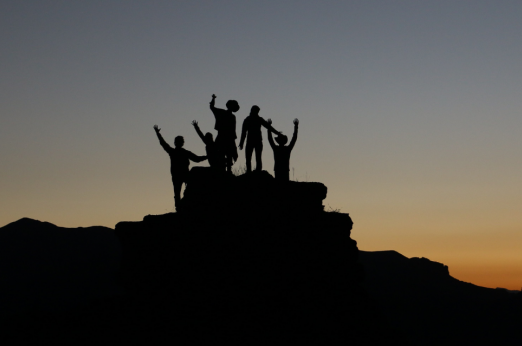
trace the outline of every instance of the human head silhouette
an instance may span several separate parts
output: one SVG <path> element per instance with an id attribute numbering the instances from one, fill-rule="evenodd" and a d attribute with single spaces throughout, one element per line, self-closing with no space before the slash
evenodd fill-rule
<path id="1" fill-rule="evenodd" d="M 275 140 L 280 146 L 284 146 L 288 141 L 288 137 L 285 135 L 278 135 L 275 139 Z"/>
<path id="2" fill-rule="evenodd" d="M 232 112 L 237 112 L 240 108 L 238 102 L 235 100 L 228 100 L 226 104 L 227 109 Z"/>
<path id="3" fill-rule="evenodd" d="M 204 137 L 205 139 L 205 143 L 208 144 L 213 142 L 213 135 L 209 132 L 207 132 Z"/>
<path id="4" fill-rule="evenodd" d="M 176 147 L 182 148 L 184 144 L 184 138 L 181 136 L 177 136 L 176 138 L 175 136 L 174 143 L 175 147 L 178 148 Z"/>
<path id="5" fill-rule="evenodd" d="M 250 115 L 258 115 L 260 110 L 260 108 L 256 105 L 255 105 L 251 107 Z"/>

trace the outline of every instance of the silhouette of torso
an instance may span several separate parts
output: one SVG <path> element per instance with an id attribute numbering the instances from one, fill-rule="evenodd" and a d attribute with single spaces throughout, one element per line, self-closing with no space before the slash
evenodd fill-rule
<path id="1" fill-rule="evenodd" d="M 266 126 L 264 127 L 269 128 L 269 124 L 261 117 L 257 115 L 250 115 L 245 118 L 243 125 L 243 128 L 248 132 L 247 137 L 247 143 L 254 144 L 262 141 L 262 137 L 261 126 Z"/>
<path id="2" fill-rule="evenodd" d="M 273 147 L 274 157 L 274 171 L 289 171 L 289 167 L 290 157 L 292 149 L 290 146 L 279 146 L 277 145 Z"/>
<path id="3" fill-rule="evenodd" d="M 298 128 L 296 125 L 294 128 L 294 133 L 291 141 L 289 145 L 276 145 L 270 132 L 268 134 L 269 141 L 274 153 L 274 170 L 276 173 L 276 179 L 278 176 L 277 172 L 279 172 L 279 176 L 284 178 L 284 180 L 288 180 L 288 175 L 290 163 L 290 156 L 297 139 L 298 133 Z"/>
<path id="4" fill-rule="evenodd" d="M 164 147 L 170 157 L 171 167 L 171 173 L 173 177 L 183 177 L 187 175 L 189 171 L 190 160 L 195 161 L 199 160 L 197 156 L 191 152 L 183 148 L 174 148 L 170 147 Z"/>
<path id="5" fill-rule="evenodd" d="M 213 107 L 210 108 L 214 114 L 216 119 L 215 128 L 218 132 L 218 136 L 228 139 L 237 139 L 236 130 L 236 118 L 233 113 L 226 110 Z"/>

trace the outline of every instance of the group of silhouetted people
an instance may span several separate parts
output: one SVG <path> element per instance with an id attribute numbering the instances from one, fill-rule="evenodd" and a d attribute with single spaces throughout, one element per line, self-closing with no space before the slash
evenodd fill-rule
<path id="1" fill-rule="evenodd" d="M 174 138 L 174 149 L 167 144 L 160 133 L 160 129 L 156 124 L 154 128 L 161 145 L 170 156 L 172 181 L 174 186 L 174 196 L 176 209 L 179 205 L 181 189 L 188 176 L 190 161 L 199 162 L 207 159 L 211 168 L 217 171 L 225 171 L 231 173 L 231 167 L 238 158 L 236 143 L 236 117 L 234 113 L 240 109 L 238 102 L 230 99 L 226 104 L 226 110 L 214 107 L 216 96 L 212 94 L 212 99 L 210 103 L 210 108 L 215 118 L 215 129 L 217 133 L 215 140 L 210 132 L 203 134 L 199 127 L 198 122 L 194 120 L 192 124 L 200 138 L 205 143 L 206 156 L 198 156 L 183 148 L 184 140 L 181 135 Z M 279 131 L 275 130 L 270 119 L 266 120 L 259 116 L 260 107 L 254 105 L 243 123 L 240 143 L 238 147 L 242 150 L 246 141 L 245 155 L 247 173 L 252 172 L 251 159 L 254 149 L 256 156 L 256 171 L 262 171 L 262 156 L 263 144 L 261 126 L 267 129 L 269 142 L 274 152 L 274 170 L 276 181 L 289 181 L 290 155 L 297 139 L 299 121 L 295 118 L 293 138 L 287 147 L 288 138 Z M 275 143 L 271 133 L 276 134 Z"/>

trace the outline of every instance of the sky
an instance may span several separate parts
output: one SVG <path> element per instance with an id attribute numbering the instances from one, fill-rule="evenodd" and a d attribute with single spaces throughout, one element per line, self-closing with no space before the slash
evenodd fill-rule
<path id="1" fill-rule="evenodd" d="M 203 132 L 213 131 L 214 119 L 208 107 L 212 93 L 217 95 L 216 106 L 224 108 L 227 100 L 236 99 L 242 107 L 237 114 L 238 132 L 252 105 L 259 105 L 261 117 L 272 119 L 274 127 L 290 136 L 294 117 L 300 119 L 299 136 L 291 158 L 291 180 L 323 182 L 328 188 L 325 209 L 349 213 L 355 223 L 351 234 L 362 251 L 395 250 L 409 257 L 425 257 L 448 265 L 451 276 L 485 287 L 522 288 L 522 152 L 520 144 L 522 97 L 522 1 L 451 0 L 266 1 L 13 1 L 0 1 L 0 227 L 25 216 L 67 227 L 102 225 L 113 228 L 118 221 L 140 221 L 145 215 L 173 212 L 173 197 L 168 156 L 159 145 L 152 126 L 158 124 L 169 144 L 178 134 L 185 137 L 185 148 L 201 156 L 205 151 L 190 122 L 197 119 Z M 266 144 L 263 153 L 264 168 L 273 173 L 273 154 Z M 245 166 L 243 150 L 235 167 Z"/>

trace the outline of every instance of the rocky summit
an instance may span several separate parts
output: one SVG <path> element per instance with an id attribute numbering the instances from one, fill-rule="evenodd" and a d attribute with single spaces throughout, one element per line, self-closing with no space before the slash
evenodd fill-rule
<path id="1" fill-rule="evenodd" d="M 296 212 L 301 214 L 310 213 L 319 213 L 324 210 L 323 201 L 328 193 L 325 184 L 314 182 L 278 182 L 267 171 L 256 171 L 238 176 L 222 172 L 217 172 L 207 167 L 194 167 L 191 171 L 178 212 L 195 213 L 231 214 L 237 216 L 265 213 L 271 213 L 264 218 L 273 217 L 282 213 Z"/>
<path id="2" fill-rule="evenodd" d="M 390 343 L 390 334 L 385 332 L 386 327 L 359 283 L 363 277 L 363 270 L 357 262 L 358 250 L 356 243 L 350 236 L 352 221 L 348 214 L 325 212 L 322 203 L 328 190 L 322 183 L 296 182 L 279 183 L 266 171 L 236 176 L 214 173 L 211 169 L 193 168 L 178 213 L 146 217 L 140 222 L 119 222 L 116 227 L 116 234 L 124 247 L 120 275 L 121 284 L 144 309 L 142 317 L 155 327 L 142 336 L 170 334 L 174 340 L 192 343 L 266 344 L 366 344 L 370 341 Z"/>

